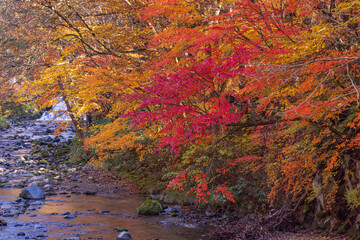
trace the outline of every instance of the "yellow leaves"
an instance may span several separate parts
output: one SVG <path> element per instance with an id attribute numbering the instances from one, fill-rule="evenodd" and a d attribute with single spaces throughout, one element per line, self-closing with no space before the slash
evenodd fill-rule
<path id="1" fill-rule="evenodd" d="M 339 3 L 336 10 L 339 12 L 341 12 L 360 11 L 360 2 L 358 1 L 341 1 L 343 2 L 339 2 Z"/>
<path id="2" fill-rule="evenodd" d="M 233 46 L 231 44 L 227 44 L 225 43 L 220 46 L 220 51 L 221 51 L 224 58 L 229 57 L 232 55 L 235 50 Z"/>
<path id="3" fill-rule="evenodd" d="M 102 161 L 107 158 L 121 151 L 129 149 L 136 149 L 140 160 L 144 160 L 144 156 L 154 151 L 154 146 L 150 145 L 145 145 L 141 143 L 147 140 L 143 137 L 149 138 L 149 140 L 157 138 L 155 127 L 156 126 L 152 126 L 147 129 L 140 135 L 135 129 L 131 129 L 127 119 L 123 118 L 119 118 L 114 121 L 108 124 L 104 125 L 100 127 L 95 131 L 98 132 L 84 142 L 87 148 L 95 148 L 98 156 L 99 156 L 98 161 Z"/>

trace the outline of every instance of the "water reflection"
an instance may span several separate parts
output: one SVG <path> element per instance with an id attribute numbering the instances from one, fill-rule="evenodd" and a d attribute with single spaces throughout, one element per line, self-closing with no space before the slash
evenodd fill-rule
<path id="1" fill-rule="evenodd" d="M 101 239 L 116 239 L 117 233 L 114 229 L 118 227 L 128 228 L 134 240 L 161 239 L 168 240 L 183 240 L 190 239 L 192 240 L 201 239 L 201 233 L 196 229 L 177 226 L 164 226 L 158 223 L 164 219 L 164 217 L 141 217 L 137 216 L 136 209 L 141 203 L 143 199 L 120 199 L 98 196 L 74 195 L 69 197 L 62 195 L 52 197 L 48 197 L 45 201 L 45 205 L 39 206 L 39 209 L 23 214 L 18 217 L 6 218 L 9 226 L 1 228 L 0 235 L 0 239 L 21 239 L 15 235 L 19 232 L 25 232 L 26 236 L 35 237 L 42 234 L 47 236 L 47 239 L 59 239 L 79 236 L 83 239 L 103 237 Z M 0 189 L 0 202 L 14 201 L 17 197 L 20 189 Z M 63 213 L 68 211 L 77 215 L 75 219 L 63 219 Z M 107 210 L 111 212 L 102 213 L 103 210 Z"/>

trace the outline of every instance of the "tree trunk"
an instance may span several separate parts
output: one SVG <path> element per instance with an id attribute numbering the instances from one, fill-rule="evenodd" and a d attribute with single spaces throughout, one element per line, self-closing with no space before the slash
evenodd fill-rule
<path id="1" fill-rule="evenodd" d="M 65 89 L 62 82 L 60 76 L 58 79 L 58 84 L 60 89 L 62 93 L 60 95 L 62 96 L 63 100 L 65 103 L 67 110 L 68 113 L 74 126 L 76 133 L 76 135 L 83 144 L 83 142 L 84 140 L 86 136 L 85 137 L 85 132 L 83 128 L 82 129 L 81 119 L 77 119 L 74 114 L 70 103 L 67 98 L 66 94 L 64 94 L 64 91 Z"/>

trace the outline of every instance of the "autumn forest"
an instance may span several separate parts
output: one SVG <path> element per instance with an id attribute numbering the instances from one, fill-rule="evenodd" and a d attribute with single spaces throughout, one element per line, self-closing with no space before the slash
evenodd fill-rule
<path id="1" fill-rule="evenodd" d="M 354 239 L 360 239 L 360 11 L 360 2 L 354 0 L 119 0 L 5 0 L 0 2 L 0 79 L 1 83 L 0 96 L 2 117 L 9 117 L 15 108 L 37 109 L 41 111 L 63 101 L 71 120 L 63 125 L 72 125 L 77 135 L 78 161 L 113 171 L 117 171 L 136 182 L 147 192 L 162 192 L 197 206 L 208 205 L 220 211 L 251 213 L 262 217 L 263 224 L 274 230 L 290 229 L 297 225 L 307 225 L 315 229 L 324 229 L 341 234 L 348 233 Z"/>

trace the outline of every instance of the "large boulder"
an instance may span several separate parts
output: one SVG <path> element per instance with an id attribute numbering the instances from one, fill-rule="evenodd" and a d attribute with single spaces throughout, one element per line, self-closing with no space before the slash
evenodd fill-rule
<path id="1" fill-rule="evenodd" d="M 20 197 L 25 199 L 36 200 L 41 199 L 45 199 L 45 194 L 43 190 L 37 186 L 28 186 L 30 187 L 25 187 L 21 192 L 19 196 Z"/>
<path id="2" fill-rule="evenodd" d="M 139 215 L 157 215 L 163 212 L 163 207 L 159 201 L 158 200 L 154 200 L 148 199 L 137 209 Z"/>

